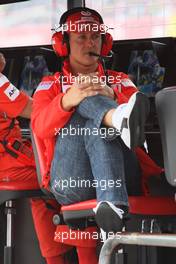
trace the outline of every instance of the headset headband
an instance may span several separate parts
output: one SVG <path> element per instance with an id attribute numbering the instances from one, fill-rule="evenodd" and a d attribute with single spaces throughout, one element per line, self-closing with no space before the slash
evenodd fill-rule
<path id="1" fill-rule="evenodd" d="M 92 9 L 85 7 L 76 7 L 78 8 L 74 8 L 69 10 L 62 14 L 61 19 L 60 17 L 60 21 L 59 23 L 61 27 L 66 21 L 68 17 L 76 13 L 81 12 L 87 12 L 91 13 L 98 18 L 99 18 L 100 23 L 103 24 L 104 24 L 103 20 L 100 14 L 96 11 Z"/>

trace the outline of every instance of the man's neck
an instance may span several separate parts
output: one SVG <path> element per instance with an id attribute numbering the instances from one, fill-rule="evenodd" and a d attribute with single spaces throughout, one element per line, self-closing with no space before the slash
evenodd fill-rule
<path id="1" fill-rule="evenodd" d="M 93 64 L 89 65 L 85 65 L 75 61 L 72 61 L 70 58 L 70 65 L 72 74 L 77 75 L 78 73 L 87 74 L 91 73 L 96 71 L 98 66 L 98 62 L 96 62 L 96 63 L 92 65 Z"/>

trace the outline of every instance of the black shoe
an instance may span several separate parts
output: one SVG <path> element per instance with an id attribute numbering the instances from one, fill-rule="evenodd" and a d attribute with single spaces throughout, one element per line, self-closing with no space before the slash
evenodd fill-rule
<path id="1" fill-rule="evenodd" d="M 149 114 L 150 108 L 149 101 L 147 97 L 147 96 L 140 92 L 139 91 L 136 95 L 136 101 L 134 106 L 129 120 L 129 124 L 131 136 L 131 149 L 133 149 L 138 146 L 142 146 L 144 144 L 145 140 L 145 123 L 147 118 Z"/>
<path id="2" fill-rule="evenodd" d="M 113 124 L 120 133 L 122 139 L 128 148 L 134 149 L 135 147 L 143 145 L 145 140 L 145 135 L 144 131 L 145 125 L 146 120 L 149 113 L 149 101 L 147 97 L 147 96 L 140 92 L 135 92 L 130 98 L 127 104 L 120 105 L 121 109 L 119 113 L 118 106 L 113 116 Z"/>
<path id="3" fill-rule="evenodd" d="M 104 231 L 108 233 L 111 232 L 115 232 L 113 233 L 120 232 L 121 232 L 124 225 L 123 220 L 125 215 L 128 210 L 128 207 L 126 206 L 121 206 L 125 209 L 123 211 L 121 208 L 117 207 L 110 202 L 106 201 L 102 201 L 104 202 L 99 202 L 94 210 L 95 214 L 95 218 L 98 226 Z"/>

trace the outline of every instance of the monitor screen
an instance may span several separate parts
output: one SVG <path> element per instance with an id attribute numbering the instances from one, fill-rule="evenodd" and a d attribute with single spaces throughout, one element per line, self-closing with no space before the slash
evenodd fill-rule
<path id="1" fill-rule="evenodd" d="M 134 82 L 141 92 L 145 93 L 148 96 L 154 96 L 162 87 L 164 79 L 165 71 L 165 67 L 161 67 L 157 56 L 154 50 L 135 50 L 131 52 L 130 61 L 128 69 L 128 74 L 131 80 Z"/>

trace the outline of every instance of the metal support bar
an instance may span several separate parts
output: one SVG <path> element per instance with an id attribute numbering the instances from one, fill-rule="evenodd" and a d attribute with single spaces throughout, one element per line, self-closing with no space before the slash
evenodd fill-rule
<path id="1" fill-rule="evenodd" d="M 12 264 L 12 259 L 13 259 L 12 255 L 13 251 L 12 238 L 12 230 L 13 220 L 13 216 L 16 212 L 14 208 L 13 207 L 13 201 L 9 200 L 11 201 L 6 201 L 5 208 L 5 212 L 7 216 L 7 225 L 6 242 L 6 246 L 4 248 L 4 264 Z"/>
<path id="2" fill-rule="evenodd" d="M 176 234 L 154 234 L 142 233 L 144 234 L 138 233 L 118 233 L 118 235 L 116 235 L 112 238 L 107 239 L 104 244 L 101 250 L 99 260 L 99 264 L 110 264 L 110 260 L 112 252 L 113 252 L 114 248 L 121 244 L 138 245 L 152 246 L 171 247 L 176 247 Z"/>
<path id="3" fill-rule="evenodd" d="M 13 211 L 12 207 L 13 205 L 12 201 L 8 201 L 6 202 L 7 214 L 7 228 L 6 241 L 6 245 L 7 247 L 11 247 L 12 245 L 12 209 Z"/>

